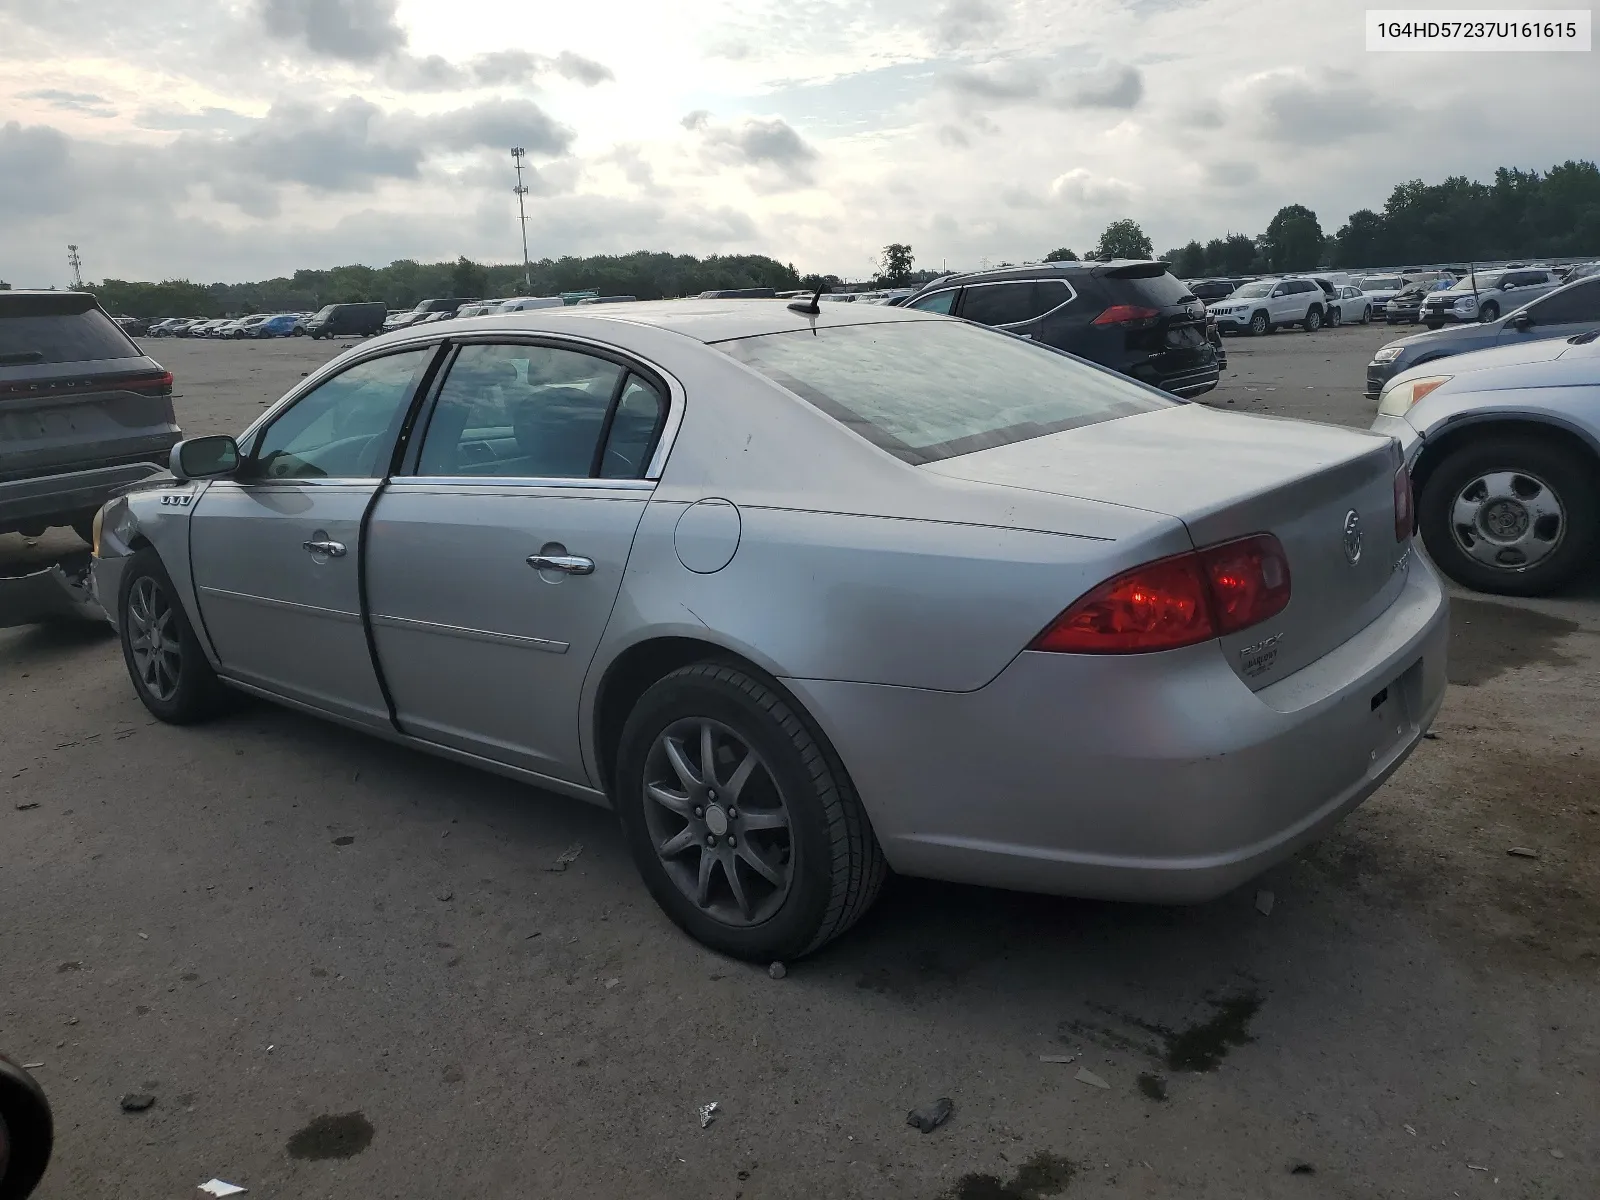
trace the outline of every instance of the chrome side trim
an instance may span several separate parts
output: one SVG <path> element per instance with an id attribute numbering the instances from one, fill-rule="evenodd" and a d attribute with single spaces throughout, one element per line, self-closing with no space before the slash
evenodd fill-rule
<path id="1" fill-rule="evenodd" d="M 435 491 L 461 489 L 473 492 L 498 489 L 550 488 L 576 490 L 612 491 L 637 494 L 653 492 L 657 484 L 652 480 L 609 480 L 593 478 L 492 476 L 395 476 L 386 492 L 414 490 Z"/>
<path id="2" fill-rule="evenodd" d="M 497 644 L 533 649 L 558 654 L 565 654 L 569 648 L 569 642 L 510 634 L 400 617 L 374 614 L 370 619 L 374 625 L 403 630 L 419 631 Z"/>
<path id="3" fill-rule="evenodd" d="M 282 610 L 301 612 L 344 622 L 360 624 L 360 614 L 245 593 L 201 585 L 197 590 L 202 594 Z"/>

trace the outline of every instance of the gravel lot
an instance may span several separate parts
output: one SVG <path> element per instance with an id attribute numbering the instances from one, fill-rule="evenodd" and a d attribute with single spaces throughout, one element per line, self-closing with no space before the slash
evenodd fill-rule
<path id="1" fill-rule="evenodd" d="M 1594 1194 L 1600 1147 L 1600 587 L 1517 606 L 1458 596 L 1453 610 L 1452 687 L 1432 741 L 1327 841 L 1248 888 L 1204 907 L 1168 909 L 1074 902 L 899 879 L 857 931 L 780 979 L 702 951 L 661 917 L 636 879 L 610 815 L 260 703 L 204 728 L 155 724 L 135 700 L 110 631 L 89 627 L 0 630 L 0 1048 L 36 1069 L 56 1108 L 60 1142 L 43 1197 L 183 1197 L 215 1174 L 263 1197 L 549 1196 L 1031 1198 L 1044 1197 L 1575 1197 Z M 1366 426 L 1361 367 L 1393 330 L 1370 327 L 1230 340 L 1231 370 L 1208 404 Z M 177 378 L 188 432 L 233 431 L 343 343 L 150 343 Z M 34 547 L 0 537 L 0 571 L 78 544 L 60 530 Z M 956 1103 L 950 1123 L 926 1136 L 905 1124 L 906 1111 L 945 1095 Z M 149 1111 L 123 1113 L 120 1096 L 153 1094 Z M 565 873 L 548 869 L 574 843 L 584 851 Z M 715 1100 L 720 1116 L 702 1129 L 696 1109 Z M 1257 910 L 1257 887 L 1275 894 L 1270 916 Z"/>

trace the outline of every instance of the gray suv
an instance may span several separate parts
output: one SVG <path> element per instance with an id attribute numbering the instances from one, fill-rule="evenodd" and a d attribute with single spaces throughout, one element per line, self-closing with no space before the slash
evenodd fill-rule
<path id="1" fill-rule="evenodd" d="M 143 353 L 87 293 L 0 291 L 0 531 L 36 536 L 51 526 L 70 526 L 89 542 L 94 514 L 116 489 L 166 468 L 171 447 L 181 438 L 171 400 L 172 375 Z"/>
<path id="2" fill-rule="evenodd" d="M 1449 327 L 1401 338 L 1380 348 L 1366 367 L 1366 396 L 1377 399 L 1390 379 L 1408 369 L 1437 359 L 1494 346 L 1570 336 L 1600 328 L 1600 274 L 1555 289 L 1514 312 L 1491 321 Z"/>
<path id="3" fill-rule="evenodd" d="M 1477 321 L 1493 321 L 1560 286 L 1560 280 L 1549 270 L 1542 268 L 1526 268 L 1483 272 L 1467 275 L 1446 290 L 1432 292 L 1426 295 L 1419 317 L 1431 330 L 1450 323 L 1467 323 Z"/>

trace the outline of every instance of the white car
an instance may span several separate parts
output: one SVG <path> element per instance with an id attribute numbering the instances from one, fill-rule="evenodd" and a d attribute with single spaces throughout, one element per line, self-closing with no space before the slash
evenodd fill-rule
<path id="1" fill-rule="evenodd" d="M 1349 323 L 1370 324 L 1373 314 L 1373 304 L 1371 298 L 1359 287 L 1347 285 L 1337 288 L 1336 295 L 1337 308 L 1330 314 L 1330 324 Z"/>
<path id="2" fill-rule="evenodd" d="M 1321 287 L 1310 278 L 1264 279 L 1242 285 L 1226 298 L 1208 305 L 1208 311 L 1215 316 L 1219 331 L 1260 335 L 1288 325 L 1300 325 L 1308 332 L 1315 332 L 1323 326 L 1331 303 Z"/>
<path id="3" fill-rule="evenodd" d="M 516 297 L 508 299 L 500 303 L 496 311 L 500 313 L 506 313 L 551 308 L 557 308 L 565 306 L 565 301 L 559 296 L 552 297 Z"/>

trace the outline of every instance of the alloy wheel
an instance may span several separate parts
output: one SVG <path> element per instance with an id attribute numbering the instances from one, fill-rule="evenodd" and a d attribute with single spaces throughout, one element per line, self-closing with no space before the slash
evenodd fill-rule
<path id="1" fill-rule="evenodd" d="M 1524 571 L 1546 558 L 1560 545 L 1566 529 L 1566 515 L 1559 496 L 1541 479 L 1524 471 L 1496 471 L 1476 477 L 1458 493 L 1451 510 L 1450 524 L 1454 538 L 1464 553 L 1486 566 L 1500 570 Z"/>
<path id="2" fill-rule="evenodd" d="M 694 716 L 674 721 L 656 737 L 646 759 L 643 781 L 645 825 L 653 847 L 670 880 L 704 913 L 726 926 L 748 927 L 769 919 L 781 908 L 793 884 L 795 846 L 788 805 L 767 762 L 743 737 L 724 723 Z"/>
<path id="3" fill-rule="evenodd" d="M 182 664 L 182 648 L 177 626 L 177 614 L 171 600 L 156 579 L 147 575 L 134 581 L 127 603 L 127 620 L 129 645 L 141 686 L 155 699 L 162 702 L 170 701 L 177 692 Z"/>

